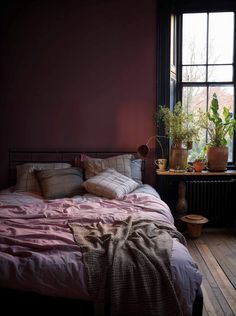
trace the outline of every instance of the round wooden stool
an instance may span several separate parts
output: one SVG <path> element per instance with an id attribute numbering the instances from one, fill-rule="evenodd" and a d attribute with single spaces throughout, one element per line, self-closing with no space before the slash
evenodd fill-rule
<path id="1" fill-rule="evenodd" d="M 187 224 L 187 235 L 188 233 L 189 237 L 196 238 L 201 236 L 201 233 L 203 224 L 207 223 L 208 221 L 208 219 L 200 215 L 190 214 L 182 217 L 181 216 L 181 220 Z"/>

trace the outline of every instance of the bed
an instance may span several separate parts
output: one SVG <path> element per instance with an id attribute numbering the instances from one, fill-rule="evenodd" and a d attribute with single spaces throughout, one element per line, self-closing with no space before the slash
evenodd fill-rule
<path id="1" fill-rule="evenodd" d="M 26 313 L 28 301 L 36 303 L 38 311 L 50 305 L 55 312 L 66 306 L 68 311 L 77 308 L 79 315 L 202 315 L 202 297 L 200 288 L 202 276 L 187 249 L 184 237 L 176 230 L 170 209 L 154 188 L 147 184 L 143 184 L 145 173 L 144 161 L 135 156 L 135 153 L 107 152 L 100 153 L 67 151 L 26 151 L 10 150 L 9 155 L 9 188 L 0 192 L 0 280 L 1 294 L 3 305 L 9 298 Z M 11 306 L 6 302 L 9 311 Z"/>

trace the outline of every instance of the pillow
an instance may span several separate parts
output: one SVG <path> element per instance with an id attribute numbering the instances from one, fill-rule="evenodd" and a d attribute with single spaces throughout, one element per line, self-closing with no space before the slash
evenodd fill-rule
<path id="1" fill-rule="evenodd" d="M 137 182 L 137 183 L 142 184 L 142 160 L 140 159 L 133 159 L 135 160 L 131 160 L 131 178 Z"/>
<path id="2" fill-rule="evenodd" d="M 83 183 L 83 178 L 81 169 L 75 168 L 66 168 L 64 169 L 52 169 L 36 171 L 36 174 L 39 181 L 42 192 L 44 197 L 50 199 L 69 197 L 83 193 L 81 184 Z"/>
<path id="3" fill-rule="evenodd" d="M 83 185 L 88 192 L 96 195 L 112 199 L 119 198 L 123 198 L 127 194 L 133 191 L 139 184 L 132 179 L 131 179 L 111 168 L 108 168 L 97 175 L 86 180 Z"/>
<path id="4" fill-rule="evenodd" d="M 160 198 L 160 197 L 159 193 L 150 185 L 148 184 L 145 184 L 141 185 L 134 190 L 133 193 L 143 193 L 152 195 L 158 198 Z"/>
<path id="5" fill-rule="evenodd" d="M 37 179 L 35 175 L 35 170 L 57 169 L 62 169 L 71 167 L 71 165 L 67 163 L 24 163 L 26 164 L 19 165 L 16 167 L 17 171 L 17 181 L 16 185 L 15 190 L 18 191 L 41 193 L 41 190 Z"/>
<path id="6" fill-rule="evenodd" d="M 108 168 L 111 168 L 124 175 L 131 178 L 131 161 L 132 155 L 130 154 L 125 154 L 123 155 L 115 156 L 103 159 L 99 158 L 95 158 L 85 159 L 84 158 L 89 156 L 83 155 L 81 156 L 83 163 L 85 171 L 85 178 L 86 180 L 96 175 L 102 171 Z"/>

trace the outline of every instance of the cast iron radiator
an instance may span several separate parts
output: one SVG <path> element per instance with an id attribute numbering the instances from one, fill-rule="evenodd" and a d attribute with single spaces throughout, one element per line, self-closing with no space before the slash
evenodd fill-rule
<path id="1" fill-rule="evenodd" d="M 209 220 L 208 226 L 215 227 L 235 227 L 236 212 L 235 208 L 236 200 L 236 180 L 230 179 L 232 180 L 202 181 L 186 181 L 186 197 L 188 205 L 188 213 L 196 214 L 200 214 L 208 218 Z"/>

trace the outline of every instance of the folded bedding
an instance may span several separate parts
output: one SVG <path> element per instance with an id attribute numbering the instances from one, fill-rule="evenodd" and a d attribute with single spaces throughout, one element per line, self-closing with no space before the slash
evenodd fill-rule
<path id="1" fill-rule="evenodd" d="M 172 215 L 166 203 L 161 200 L 157 192 L 151 187 L 147 185 L 140 185 L 135 189 L 120 198 L 111 198 L 96 196 L 92 194 L 76 195 L 70 198 L 50 199 L 45 198 L 41 195 L 27 192 L 17 192 L 9 189 L 0 192 L 0 286 L 4 288 L 20 289 L 27 290 L 47 295 L 75 298 L 96 301 L 91 291 L 91 287 L 88 281 L 88 273 L 82 245 L 77 241 L 72 227 L 78 227 L 84 231 L 90 226 L 95 227 L 99 225 L 115 225 L 119 222 L 126 223 L 130 220 L 134 223 L 161 223 L 167 232 L 171 230 L 173 234 L 167 233 L 170 247 L 168 260 L 169 264 L 168 278 L 172 281 L 174 292 L 168 294 L 178 298 L 178 304 L 181 308 L 181 313 L 186 316 L 191 315 L 193 302 L 198 288 L 201 284 L 202 276 L 184 244 L 184 240 L 177 233 Z M 114 275 L 118 277 L 118 269 Z M 149 253 L 146 247 L 144 252 Z M 125 240 L 124 236 L 120 240 Z"/>

